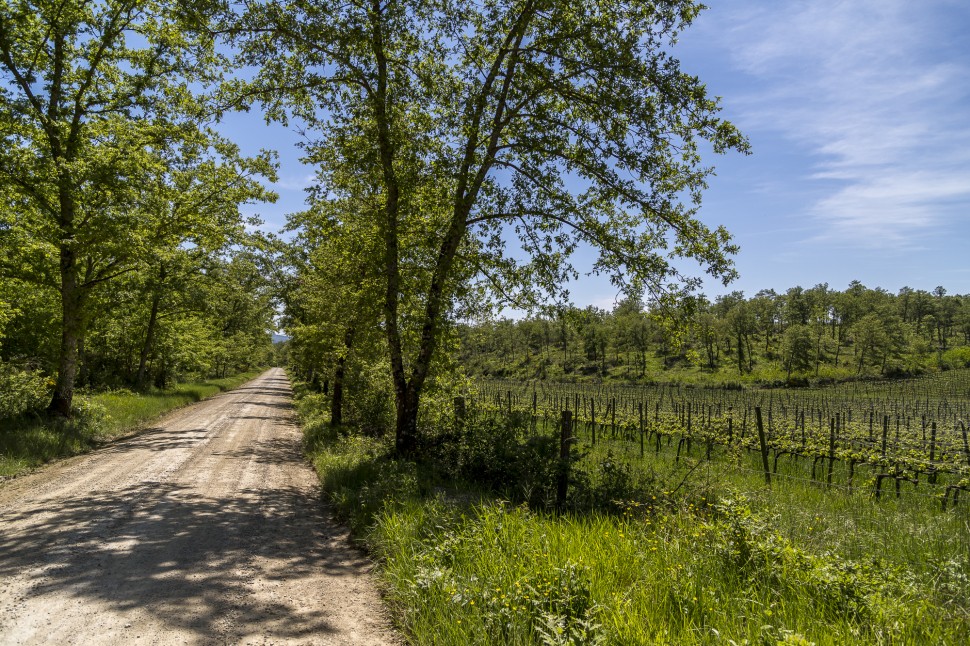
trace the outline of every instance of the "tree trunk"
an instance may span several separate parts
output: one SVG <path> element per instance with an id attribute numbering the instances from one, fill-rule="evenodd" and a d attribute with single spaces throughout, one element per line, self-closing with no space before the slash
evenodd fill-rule
<path id="1" fill-rule="evenodd" d="M 407 387 L 403 392 L 398 392 L 396 399 L 396 409 L 397 413 L 396 424 L 396 437 L 395 448 L 398 455 L 412 457 L 416 455 L 418 447 L 418 437 L 417 424 L 419 399 L 418 392 L 411 387 Z"/>
<path id="2" fill-rule="evenodd" d="M 166 387 L 168 379 L 168 365 L 163 354 L 154 381 L 155 388 L 162 390 Z M 224 363 L 221 371 L 220 378 L 225 378 L 226 366 Z"/>
<path id="3" fill-rule="evenodd" d="M 338 357 L 334 373 L 333 394 L 331 400 L 331 426 L 338 427 L 342 425 L 342 410 L 344 387 L 344 381 L 346 370 L 346 363 L 353 345 L 355 333 L 355 329 L 351 326 L 345 333 L 344 341 L 345 351 Z"/>
<path id="4" fill-rule="evenodd" d="M 815 376 L 818 377 L 820 369 L 821 356 L 821 352 L 822 338 L 824 334 L 824 325 L 821 325 L 818 331 L 816 345 L 815 372 Z"/>
<path id="5" fill-rule="evenodd" d="M 76 260 L 73 250 L 65 246 L 60 249 L 60 259 L 62 322 L 61 330 L 62 334 L 58 360 L 58 372 L 52 399 L 48 407 L 49 413 L 66 418 L 71 417 L 72 404 L 78 365 L 78 343 L 83 330 L 83 305 L 84 297 L 83 288 L 79 285 L 76 270 Z"/>
<path id="6" fill-rule="evenodd" d="M 739 374 L 744 375 L 744 349 L 742 337 L 740 331 L 737 335 L 736 343 L 737 347 L 737 359 Z"/>
<path id="7" fill-rule="evenodd" d="M 388 73 L 382 24 L 382 8 L 379 0 L 371 0 L 371 45 L 376 64 L 376 91 L 373 96 L 374 115 L 377 126 L 377 141 L 384 186 L 386 194 L 381 225 L 385 245 L 383 262 L 385 271 L 384 309 L 385 331 L 388 342 L 392 377 L 394 385 L 397 415 L 396 428 L 396 451 L 399 456 L 410 457 L 416 449 L 417 423 L 417 392 L 412 388 L 413 380 L 409 380 L 405 372 L 402 342 L 398 318 L 400 293 L 399 230 L 400 187 L 395 168 L 396 149 L 391 132 L 391 100 L 388 90 Z"/>
<path id="8" fill-rule="evenodd" d="M 161 287 L 159 287 L 152 296 L 152 304 L 145 337 L 140 353 L 139 360 L 139 366 L 136 378 L 136 385 L 139 390 L 144 390 L 147 385 L 147 367 L 148 361 L 152 348 L 158 313 L 161 297 Z"/>
<path id="9" fill-rule="evenodd" d="M 386 278 L 384 305 L 385 321 L 397 407 L 396 450 L 400 456 L 413 457 L 418 447 L 417 422 L 420 395 L 432 364 L 442 321 L 450 295 L 448 284 L 454 259 L 468 226 L 468 216 L 500 148 L 500 137 L 509 86 L 509 76 L 499 91 L 496 110 L 490 116 L 494 129 L 489 133 L 480 132 L 489 98 L 503 68 L 509 75 L 514 68 L 515 57 L 537 8 L 528 2 L 517 20 L 507 48 L 503 48 L 485 80 L 477 101 L 469 103 L 472 119 L 466 141 L 464 159 L 458 171 L 451 220 L 436 258 L 423 314 L 423 323 L 416 356 L 406 375 L 398 316 L 400 281 L 399 250 L 399 214 L 400 186 L 395 169 L 397 151 L 391 129 L 393 94 L 388 92 L 388 61 L 385 50 L 383 14 L 385 8 L 379 0 L 372 0 L 369 14 L 371 22 L 371 43 L 376 69 L 374 88 L 371 94 L 377 131 L 376 135 L 386 196 L 382 225 L 385 244 L 384 259 Z M 478 149 L 483 139 L 489 143 L 484 153 Z M 505 56 L 513 57 L 507 64 Z"/>
<path id="10" fill-rule="evenodd" d="M 338 427 L 342 425 L 342 413 L 343 391 L 346 361 L 346 357 L 342 356 L 337 359 L 334 375 L 333 392 L 331 400 L 330 415 L 332 427 Z"/>

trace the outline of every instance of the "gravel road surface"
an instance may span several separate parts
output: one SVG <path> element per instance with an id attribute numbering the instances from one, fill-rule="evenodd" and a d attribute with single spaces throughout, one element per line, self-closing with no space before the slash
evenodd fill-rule
<path id="1" fill-rule="evenodd" d="M 291 405 L 291 390 L 283 370 L 273 369 L 242 387 L 172 413 L 138 435 L 0 486 L 0 644 L 337 644 L 360 645 L 401 643 L 394 635 L 370 574 L 371 562 L 348 545 L 346 532 L 329 517 L 314 474 L 301 457 L 299 432 Z"/>

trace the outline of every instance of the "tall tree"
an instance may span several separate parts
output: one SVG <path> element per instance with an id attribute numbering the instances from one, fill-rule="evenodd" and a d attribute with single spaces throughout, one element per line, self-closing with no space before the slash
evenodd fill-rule
<path id="1" fill-rule="evenodd" d="M 559 294 L 574 271 L 569 255 L 582 243 L 600 251 L 593 268 L 635 296 L 649 289 L 657 297 L 695 288 L 699 282 L 682 274 L 673 259 L 691 257 L 717 278 L 734 276 L 728 255 L 735 250 L 725 229 L 710 230 L 697 219 L 695 210 L 710 169 L 700 162 L 700 142 L 708 142 L 716 152 L 747 148 L 742 136 L 717 114 L 720 107 L 697 78 L 683 72 L 666 47 L 698 14 L 702 6 L 688 0 L 649 2 L 606 0 L 577 11 L 574 3 L 558 0 L 514 0 L 490 3 L 355 0 L 273 3 L 251 10 L 227 32 L 247 35 L 237 42 L 264 71 L 252 93 L 269 99 L 270 115 L 283 117 L 292 110 L 311 123 L 342 161 L 356 160 L 378 168 L 384 207 L 378 217 L 383 246 L 375 261 L 384 271 L 384 322 L 397 406 L 397 450 L 406 456 L 416 451 L 418 406 L 447 317 L 461 291 L 477 276 L 507 295 Z M 516 236 L 527 260 L 517 262 L 506 249 Z M 419 280 L 409 280 L 414 258 L 420 259 Z M 404 305 L 417 308 L 417 317 L 404 317 Z M 417 332 L 411 345 L 407 328 Z"/>
<path id="2" fill-rule="evenodd" d="M 373 247 L 380 242 L 374 231 L 374 219 L 366 216 L 379 208 L 376 196 L 357 192 L 353 200 L 312 199 L 312 209 L 289 216 L 290 228 L 299 231 L 290 246 L 295 270 L 292 280 L 295 285 L 285 304 L 287 317 L 298 343 L 315 342 L 319 364 L 313 368 L 326 376 L 331 397 L 331 423 L 337 427 L 342 423 L 347 370 L 355 353 L 363 346 L 366 354 L 375 354 L 374 348 L 384 349 L 378 340 L 381 319 L 379 271 L 367 261 L 375 255 Z"/>
<path id="3" fill-rule="evenodd" d="M 790 379 L 793 371 L 797 373 L 807 370 L 811 363 L 811 353 L 813 344 L 811 331 L 807 325 L 796 323 L 787 328 L 783 336 L 780 351 L 783 366 L 786 371 L 786 379 Z"/>
<path id="4" fill-rule="evenodd" d="M 0 150 L 0 188 L 12 209 L 3 215 L 3 247 L 16 251 L 0 261 L 2 273 L 55 288 L 60 299 L 61 321 L 56 383 L 49 410 L 64 417 L 70 415 L 78 361 L 78 346 L 88 320 L 91 290 L 127 272 L 155 245 L 179 237 L 196 217 L 183 221 L 158 212 L 158 188 L 187 140 L 198 142 L 208 151 L 205 133 L 196 125 L 200 109 L 189 90 L 190 84 L 212 82 L 217 57 L 210 39 L 187 27 L 181 3 L 134 1 L 33 0 L 0 5 L 0 133 L 4 144 Z"/>
<path id="5" fill-rule="evenodd" d="M 829 289 L 827 283 L 820 283 L 804 293 L 810 305 L 810 326 L 815 339 L 815 375 L 818 376 L 822 359 L 825 333 L 833 308 L 833 294 Z"/>

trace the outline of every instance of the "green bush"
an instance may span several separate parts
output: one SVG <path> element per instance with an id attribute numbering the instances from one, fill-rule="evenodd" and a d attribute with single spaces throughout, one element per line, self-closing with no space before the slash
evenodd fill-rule
<path id="1" fill-rule="evenodd" d="M 558 439 L 530 433 L 530 416 L 515 411 L 510 415 L 496 419 L 490 418 L 470 420 L 444 433 L 432 434 L 427 428 L 425 434 L 429 461 L 447 477 L 471 483 L 497 493 L 512 501 L 527 502 L 532 506 L 542 508 L 554 502 L 556 481 L 560 463 Z"/>
<path id="2" fill-rule="evenodd" d="M 356 365 L 348 377 L 345 389 L 344 420 L 358 427 L 366 435 L 379 436 L 393 429 L 395 422 L 395 404 L 393 398 L 394 388 L 389 368 L 384 361 Z"/>
<path id="3" fill-rule="evenodd" d="M 47 404 L 50 396 L 50 388 L 53 384 L 41 371 L 18 367 L 9 363 L 0 363 L 0 419 L 10 418 L 40 410 Z"/>
<path id="4" fill-rule="evenodd" d="M 953 348 L 943 353 L 942 358 L 942 366 L 946 369 L 970 368 L 970 346 L 960 346 L 962 347 Z"/>

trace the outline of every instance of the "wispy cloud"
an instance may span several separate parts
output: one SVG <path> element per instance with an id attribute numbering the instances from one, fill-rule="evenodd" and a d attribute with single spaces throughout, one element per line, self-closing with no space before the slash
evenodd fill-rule
<path id="1" fill-rule="evenodd" d="M 310 173 L 304 173 L 300 175 L 288 175 L 280 177 L 279 181 L 273 184 L 273 188 L 277 190 L 302 191 L 316 182 L 316 178 L 314 174 Z"/>
<path id="2" fill-rule="evenodd" d="M 970 205 L 970 48 L 959 44 L 966 35 L 944 16 L 962 15 L 964 26 L 970 19 L 961 4 L 946 0 L 801 0 L 782 3 L 765 1 L 744 10 L 723 6 L 716 36 L 731 53 L 735 64 L 757 81 L 758 91 L 730 102 L 743 110 L 743 122 L 781 132 L 792 144 L 812 153 L 818 161 L 810 178 L 833 188 L 823 197 L 805 207 L 805 214 L 820 225 L 812 240 L 878 248 L 919 246 L 921 236 L 946 224 L 955 204 Z"/>

